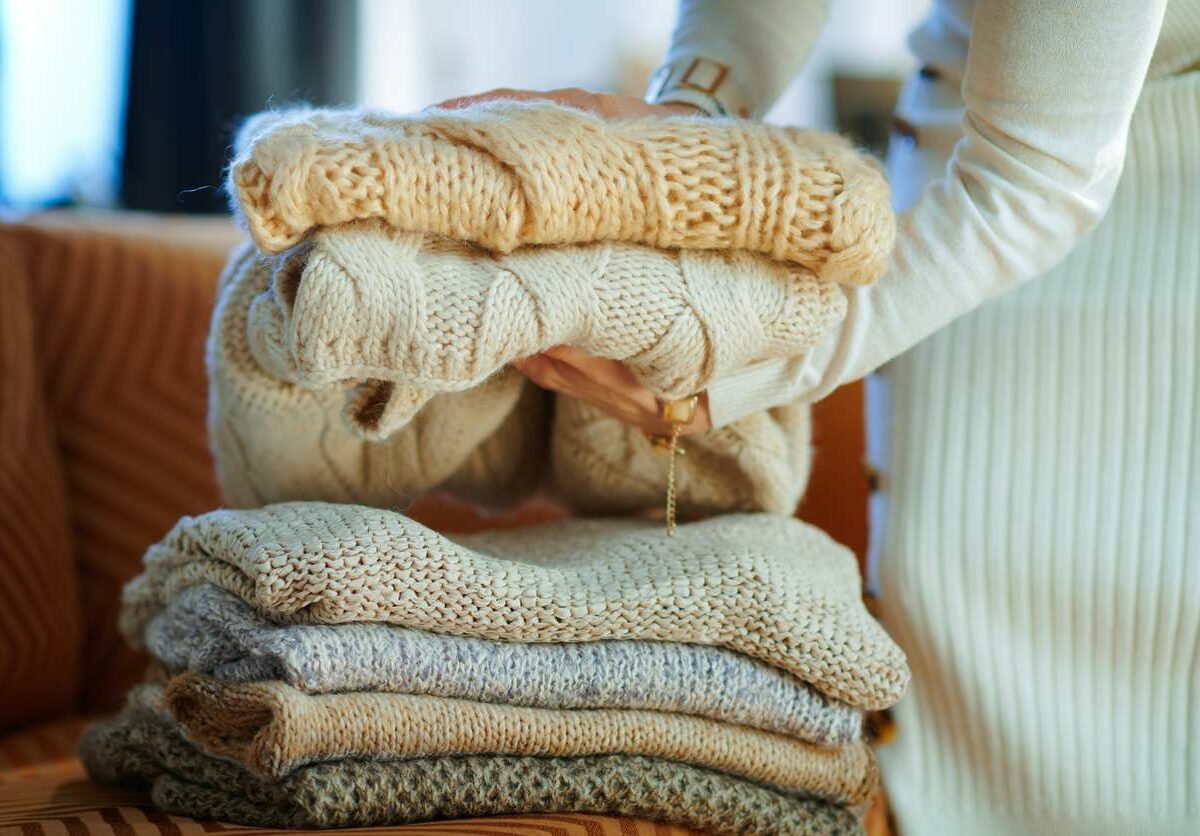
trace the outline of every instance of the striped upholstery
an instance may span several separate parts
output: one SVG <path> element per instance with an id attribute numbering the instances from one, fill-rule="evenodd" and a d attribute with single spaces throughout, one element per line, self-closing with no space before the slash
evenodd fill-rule
<path id="1" fill-rule="evenodd" d="M 31 286 L 25 264 L 25 252 L 15 237 L 0 228 L 0 347 L 0 729 L 70 711 L 75 705 L 82 645 L 77 584 L 63 475 L 36 358 Z"/>
<path id="2" fill-rule="evenodd" d="M 210 510 L 219 500 L 204 431 L 206 396 L 202 353 L 216 275 L 235 236 L 226 223 L 192 222 L 186 225 L 136 216 L 116 226 L 80 221 L 58 229 L 56 220 L 3 230 L 4 238 L 21 250 L 33 333 L 33 355 L 66 489 L 67 513 L 76 572 L 63 587 L 75 605 L 44 606 L 32 600 L 20 608 L 27 629 L 57 629 L 61 622 L 86 637 L 82 668 L 70 673 L 86 686 L 81 693 L 83 709 L 114 707 L 143 666 L 142 660 L 122 645 L 115 630 L 117 596 L 121 585 L 136 572 L 141 553 L 183 514 Z M 41 562 L 30 559 L 35 552 L 23 555 L 26 566 Z M 76 687 L 69 688 L 70 701 L 61 710 L 75 702 Z M 7 524 L 0 542 L 11 543 Z"/>

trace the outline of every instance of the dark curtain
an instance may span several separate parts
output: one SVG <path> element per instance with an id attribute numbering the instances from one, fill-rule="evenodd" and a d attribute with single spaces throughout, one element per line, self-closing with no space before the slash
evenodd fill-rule
<path id="1" fill-rule="evenodd" d="M 353 0 L 134 0 L 121 191 L 122 204 L 127 208 L 165 212 L 205 213 L 227 211 L 221 183 L 234 131 L 242 118 L 264 108 L 300 101 L 321 104 L 350 104 L 355 96 L 357 3 Z"/>

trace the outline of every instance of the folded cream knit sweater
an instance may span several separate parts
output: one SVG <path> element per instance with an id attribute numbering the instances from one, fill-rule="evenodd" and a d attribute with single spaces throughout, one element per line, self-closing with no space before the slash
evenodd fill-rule
<path id="1" fill-rule="evenodd" d="M 888 188 L 878 165 L 839 137 L 752 122 L 679 117 L 607 121 L 590 114 L 553 104 L 498 101 L 456 111 L 430 110 L 406 117 L 371 111 L 302 109 L 261 114 L 246 125 L 237 141 L 228 185 L 235 211 L 263 252 L 277 253 L 298 243 L 315 228 L 378 217 L 397 229 L 435 234 L 507 253 L 522 245 L 621 241 L 663 248 L 745 250 L 806 266 L 828 281 L 862 284 L 882 275 L 895 233 Z"/>
<path id="2" fill-rule="evenodd" d="M 190 739 L 211 754 L 234 759 L 264 777 L 281 777 L 306 764 L 347 759 L 395 760 L 441 755 L 482 754 L 570 757 L 621 754 L 655 757 L 716 770 L 768 785 L 783 792 L 816 796 L 837 803 L 858 804 L 870 799 L 877 785 L 877 771 L 870 747 L 862 741 L 833 749 L 743 726 L 666 712 L 614 709 L 567 710 L 526 707 L 421 695 L 369 692 L 308 695 L 280 681 L 229 683 L 197 674 L 182 674 L 168 683 L 165 702 Z"/>
<path id="3" fill-rule="evenodd" d="M 446 756 L 397 761 L 343 760 L 301 768 L 282 780 L 263 781 L 233 762 L 208 756 L 182 738 L 178 727 L 151 705 L 158 699 L 152 686 L 136 689 L 122 714 L 88 728 L 81 743 L 81 755 L 91 777 L 98 782 L 149 786 L 154 804 L 169 813 L 256 826 L 303 828 L 384 826 L 441 819 L 522 813 L 602 813 L 678 823 L 712 833 L 751 836 L 846 836 L 861 833 L 861 811 L 806 797 L 783 794 L 735 776 L 670 761 L 626 755 L 567 758 L 492 756 Z"/>
<path id="4" fill-rule="evenodd" d="M 400 430 L 381 442 L 371 442 L 352 430 L 344 417 L 348 393 L 342 384 L 306 387 L 264 371 L 250 349 L 250 310 L 270 294 L 272 269 L 247 245 L 235 252 L 223 274 L 206 352 L 210 384 L 209 434 L 214 450 L 219 480 L 227 503 L 247 507 L 288 500 L 319 500 L 404 508 L 423 493 L 440 486 L 474 499 L 493 501 L 524 496 L 543 479 L 549 423 L 546 397 L 514 371 L 501 372 L 472 390 L 435 396 Z"/>
<path id="5" fill-rule="evenodd" d="M 527 248 L 505 255 L 491 254 L 467 244 L 411 232 L 399 232 L 376 220 L 317 230 L 306 244 L 275 260 L 270 292 L 256 297 L 247 322 L 249 347 L 264 371 L 310 388 L 337 382 L 365 383 L 350 414 L 353 426 L 367 437 L 383 438 L 402 425 L 435 393 L 476 388 L 513 361 L 561 344 L 625 363 L 647 387 L 662 397 L 680 398 L 704 389 L 712 379 L 758 361 L 802 354 L 817 345 L 845 315 L 847 301 L 838 285 L 817 280 L 809 270 L 742 251 L 670 251 L 619 243 Z M 385 408 L 377 381 L 391 383 Z"/>
<path id="6" fill-rule="evenodd" d="M 235 253 L 224 276 L 209 343 L 210 430 L 226 500 L 239 507 L 305 498 L 401 508 L 426 491 L 440 486 L 484 501 L 519 500 L 549 474 L 563 498 L 584 512 L 632 512 L 660 505 L 668 460 L 640 431 L 570 397 L 554 398 L 554 423 L 548 423 L 549 398 L 503 364 L 561 340 L 572 340 L 594 352 L 622 359 L 659 390 L 692 391 L 716 374 L 762 356 L 781 356 L 814 344 L 845 312 L 841 289 L 759 257 L 718 253 L 665 253 L 628 244 L 523 251 L 498 260 L 444 241 L 401 236 L 372 225 L 320 232 L 303 250 L 273 261 L 260 258 L 248 246 Z M 763 412 L 688 440 L 689 455 L 678 461 L 678 505 L 683 516 L 742 510 L 793 511 L 806 483 L 810 461 L 809 409 L 798 404 Z M 560 277 L 580 270 L 589 275 L 562 292 Z M 457 286 L 478 281 L 483 289 Z"/>
<path id="7" fill-rule="evenodd" d="M 676 538 L 666 538 L 657 524 L 630 519 L 572 520 L 513 531 L 495 531 L 449 539 L 398 513 L 359 506 L 291 502 L 253 510 L 215 512 L 183 520 L 145 557 L 145 571 L 125 588 L 120 624 L 127 639 L 140 648 L 147 622 L 182 590 L 206 581 L 230 590 L 278 622 L 340 623 L 374 621 L 445 633 L 511 641 L 552 642 L 627 639 L 683 642 L 723 647 L 779 666 L 832 697 L 864 709 L 887 707 L 898 699 L 909 678 L 904 655 L 863 607 L 855 556 L 820 531 L 793 518 L 770 514 L 728 515 L 680 527 Z"/>

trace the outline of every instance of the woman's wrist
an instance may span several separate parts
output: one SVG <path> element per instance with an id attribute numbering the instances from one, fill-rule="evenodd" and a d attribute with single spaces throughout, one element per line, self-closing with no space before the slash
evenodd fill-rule
<path id="1" fill-rule="evenodd" d="M 702 57 L 690 57 L 670 61 L 659 68 L 651 78 L 646 95 L 646 101 L 661 105 L 679 105 L 688 106 L 714 117 L 727 117 L 749 118 L 754 111 L 749 102 L 737 87 L 731 76 L 730 68 L 722 63 Z"/>

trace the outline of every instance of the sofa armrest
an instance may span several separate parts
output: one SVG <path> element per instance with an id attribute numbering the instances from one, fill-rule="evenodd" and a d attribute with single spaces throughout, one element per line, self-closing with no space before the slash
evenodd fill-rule
<path id="1" fill-rule="evenodd" d="M 29 263 L 19 237 L 9 229 L 0 228 L 0 399 L 0 673 L 0 731 L 69 711 L 75 706 L 82 654 L 82 633 L 78 599 L 79 593 L 62 465 L 36 360 L 34 314 Z"/>
<path id="2" fill-rule="evenodd" d="M 56 459 L 60 464 L 73 577 L 63 579 L 56 606 L 37 613 L 42 631 L 53 628 L 57 636 L 43 648 L 55 660 L 77 659 L 74 687 L 62 689 L 76 705 L 54 704 L 54 711 L 74 707 L 85 710 L 115 707 L 145 664 L 118 639 L 115 625 L 120 588 L 139 570 L 142 553 L 183 515 L 210 511 L 219 501 L 205 430 L 207 393 L 203 351 L 218 273 L 238 234 L 224 219 L 172 219 L 126 213 L 61 212 L 44 215 L 2 229 L 4 243 L 23 266 L 27 278 L 28 346 L 12 350 L 27 355 L 42 401 Z M 45 553 L 6 554 L 10 571 L 30 572 L 49 565 Z M 66 632 L 78 635 L 78 652 L 68 647 Z M 56 578 L 64 575 L 61 555 L 55 554 Z M 49 500 L 53 491 L 38 488 Z"/>

